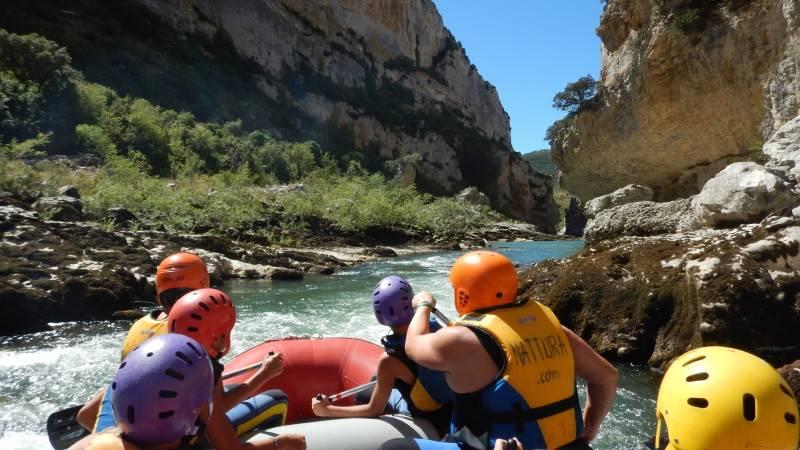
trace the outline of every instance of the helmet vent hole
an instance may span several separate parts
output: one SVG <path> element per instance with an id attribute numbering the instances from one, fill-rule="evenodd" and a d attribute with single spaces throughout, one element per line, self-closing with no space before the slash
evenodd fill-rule
<path id="1" fill-rule="evenodd" d="M 193 332 L 193 333 L 198 331 L 198 328 L 196 327 L 187 327 L 187 331 L 189 332 Z"/>
<path id="2" fill-rule="evenodd" d="M 503 297 L 503 293 L 501 292 L 497 292 L 496 294 L 496 298 L 501 298 Z"/>
<path id="3" fill-rule="evenodd" d="M 751 394 L 743 394 L 743 412 L 744 418 L 748 421 L 753 422 L 756 418 L 756 408 L 755 397 Z"/>
<path id="4" fill-rule="evenodd" d="M 689 382 L 701 381 L 705 380 L 709 378 L 709 374 L 705 372 L 701 372 L 701 373 L 694 374 L 687 377 L 686 376 L 686 381 Z"/>
<path id="5" fill-rule="evenodd" d="M 165 411 L 159 412 L 158 417 L 160 419 L 166 419 L 172 417 L 174 414 L 174 410 L 168 410 L 170 411 Z"/>
<path id="6" fill-rule="evenodd" d="M 116 390 L 117 384 L 116 382 L 112 382 L 111 386 L 112 390 Z"/>
<path id="7" fill-rule="evenodd" d="M 707 399 L 703 398 L 689 398 L 687 401 L 688 404 L 694 407 L 701 408 L 707 408 L 709 403 Z"/>
<path id="8" fill-rule="evenodd" d="M 389 314 L 390 316 L 394 316 L 395 314 L 394 310 L 391 306 L 389 309 Z"/>
<path id="9" fill-rule="evenodd" d="M 177 392 L 173 391 L 172 391 L 163 390 L 159 391 L 159 397 L 162 398 L 176 398 L 177 396 Z"/>
<path id="10" fill-rule="evenodd" d="M 176 330 L 176 320 L 173 319 L 170 324 L 170 331 L 173 332 Z"/>
<path id="11" fill-rule="evenodd" d="M 398 289 L 403 292 L 407 292 L 409 291 L 408 288 L 402 287 Z"/>
<path id="12" fill-rule="evenodd" d="M 216 305 L 220 304 L 219 303 L 217 299 L 213 295 L 209 295 L 208 298 Z"/>
<path id="13" fill-rule="evenodd" d="M 189 342 L 186 343 L 197 356 L 203 356 L 203 353 L 191 343 Z"/>
<path id="14" fill-rule="evenodd" d="M 135 424 L 135 409 L 133 405 L 129 405 L 126 410 L 127 420 L 130 424 Z"/>
<path id="15" fill-rule="evenodd" d="M 378 296 L 380 294 L 380 290 L 378 290 L 374 292 L 373 296 Z"/>
<path id="16" fill-rule="evenodd" d="M 168 376 L 181 381 L 184 379 L 184 375 L 181 373 L 174 370 L 170 368 L 165 371 L 165 374 Z"/>
<path id="17" fill-rule="evenodd" d="M 375 301 L 374 302 L 375 305 L 379 305 L 380 303 L 381 302 L 377 300 Z"/>
<path id="18" fill-rule="evenodd" d="M 127 364 L 127 361 L 124 361 L 120 364 L 119 369 L 120 369 L 124 368 Z"/>
<path id="19" fill-rule="evenodd" d="M 208 305 L 203 302 L 199 302 L 198 305 L 206 311 L 210 311 L 210 309 Z"/>
<path id="20" fill-rule="evenodd" d="M 153 352 L 149 352 L 146 354 L 146 358 L 147 356 L 148 358 L 153 356 L 154 353 Z"/>
<path id="21" fill-rule="evenodd" d="M 796 424 L 797 421 L 795 416 L 792 414 L 787 412 L 784 416 L 787 423 L 792 424 Z"/>
<path id="22" fill-rule="evenodd" d="M 789 388 L 782 384 L 780 384 L 780 388 L 784 394 L 793 399 L 795 399 L 794 398 Z"/>
<path id="23" fill-rule="evenodd" d="M 179 351 L 175 353 L 175 356 L 182 360 L 183 361 L 187 364 L 191 366 L 193 363 L 189 357 L 188 357 L 183 353 Z"/>
<path id="24" fill-rule="evenodd" d="M 403 308 L 404 311 L 406 311 L 410 309 L 411 308 L 407 305 L 406 304 Z"/>
<path id="25" fill-rule="evenodd" d="M 199 315 L 195 313 L 191 313 L 190 316 L 192 318 L 196 320 L 202 320 L 202 316 Z"/>
<path id="26" fill-rule="evenodd" d="M 702 355 L 691 359 L 682 365 L 684 367 L 704 359 L 707 357 L 704 355 Z"/>

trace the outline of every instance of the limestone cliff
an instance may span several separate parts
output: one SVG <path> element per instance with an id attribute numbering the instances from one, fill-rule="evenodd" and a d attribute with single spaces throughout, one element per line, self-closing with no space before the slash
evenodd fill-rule
<path id="1" fill-rule="evenodd" d="M 656 200 L 669 200 L 697 193 L 705 181 L 731 162 L 757 158 L 760 146 L 772 132 L 798 113 L 800 13 L 797 2 L 790 0 L 752 0 L 705 2 L 707 9 L 690 9 L 683 0 L 610 0 L 604 11 L 598 33 L 603 43 L 599 106 L 579 112 L 575 117 L 566 120 L 554 146 L 554 157 L 562 172 L 561 182 L 563 187 L 585 200 L 607 193 L 627 184 L 642 184 L 654 188 Z"/>
<path id="2" fill-rule="evenodd" d="M 511 147 L 509 119 L 493 86 L 482 78 L 452 34 L 445 27 L 432 0 L 111 0 L 103 5 L 86 0 L 31 1 L 11 0 L 10 13 L 0 20 L 0 25 L 16 32 L 37 32 L 69 48 L 76 64 L 91 80 L 96 79 L 116 88 L 150 98 L 172 89 L 176 94 L 160 104 L 182 110 L 183 98 L 199 98 L 208 107 L 218 105 L 223 120 L 238 116 L 251 125 L 269 129 L 287 139 L 317 139 L 326 150 L 334 148 L 341 159 L 358 159 L 371 170 L 383 169 L 384 162 L 415 154 L 416 184 L 425 191 L 449 195 L 467 186 L 476 186 L 490 197 L 494 207 L 516 218 L 530 221 L 546 232 L 553 232 L 557 216 L 550 179 L 535 174 Z M 229 72 L 211 89 L 203 89 L 219 68 L 206 69 L 214 64 Z M 186 55 L 175 53 L 200 43 L 188 64 Z M 194 81 L 199 85 L 192 93 L 184 86 Z M 234 57 L 246 63 L 238 66 L 230 60 Z M 124 78 L 128 82 L 115 84 L 114 80 Z"/>

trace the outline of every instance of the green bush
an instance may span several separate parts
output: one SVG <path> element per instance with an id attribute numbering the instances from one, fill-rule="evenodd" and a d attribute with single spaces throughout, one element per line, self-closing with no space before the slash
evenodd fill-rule
<path id="1" fill-rule="evenodd" d="M 304 221 L 311 217 L 319 217 L 329 220 L 343 230 L 352 231 L 364 230 L 372 226 L 408 229 L 438 233 L 463 231 L 477 228 L 500 217 L 487 208 L 462 203 L 450 198 L 437 198 L 417 192 L 414 187 L 404 187 L 392 182 L 387 182 L 382 175 L 361 173 L 355 168 L 344 174 L 314 174 L 304 180 L 304 191 L 281 196 L 277 200 L 288 216 Z"/>

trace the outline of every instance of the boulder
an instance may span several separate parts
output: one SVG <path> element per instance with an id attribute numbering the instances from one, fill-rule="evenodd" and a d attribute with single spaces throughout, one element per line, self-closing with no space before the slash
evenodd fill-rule
<path id="1" fill-rule="evenodd" d="M 770 214 L 793 208 L 799 203 L 800 199 L 783 180 L 777 177 L 765 167 L 752 162 L 739 162 L 728 166 L 705 184 L 701 192 L 693 199 L 692 204 L 698 222 L 704 225 L 715 227 L 722 227 L 759 221 Z"/>
<path id="2" fill-rule="evenodd" d="M 667 236 L 649 237 L 626 237 L 591 245 L 579 254 L 561 261 L 543 261 L 521 274 L 520 297 L 538 300 L 551 307 L 562 323 L 580 335 L 600 353 L 618 360 L 642 363 L 663 368 L 674 358 L 693 348 L 709 345 L 726 345 L 749 351 L 778 366 L 800 359 L 800 340 L 796 337 L 800 324 L 800 309 L 796 294 L 800 288 L 800 271 L 786 266 L 779 272 L 764 264 L 762 258 L 742 249 L 762 240 L 782 240 L 794 232 L 790 227 L 771 232 L 756 224 L 747 224 L 734 229 L 721 230 L 705 229 Z"/>
<path id="3" fill-rule="evenodd" d="M 652 201 L 654 193 L 651 188 L 642 185 L 630 184 L 619 189 L 609 194 L 595 198 L 587 202 L 584 211 L 587 218 L 592 220 L 599 212 L 613 207 L 635 202 L 646 201 Z"/>
<path id="4" fill-rule="evenodd" d="M 779 373 L 786 379 L 800 405 L 800 360 L 797 360 L 778 369 Z"/>
<path id="5" fill-rule="evenodd" d="M 609 239 L 625 236 L 650 236 L 688 231 L 696 227 L 690 199 L 682 199 L 669 202 L 658 203 L 649 201 L 630 203 L 601 211 L 596 217 L 588 222 L 584 231 L 584 237 L 589 244 Z"/>
<path id="6" fill-rule="evenodd" d="M 586 216 L 585 216 L 581 202 L 577 197 L 571 197 L 569 205 L 565 212 L 565 224 L 564 235 L 578 237 L 583 236 L 587 220 Z"/>
<path id="7" fill-rule="evenodd" d="M 33 204 L 33 208 L 40 213 L 43 217 L 59 221 L 79 221 L 82 217 L 82 204 L 80 200 L 74 197 L 65 196 L 43 197 L 39 199 Z"/>
<path id="8" fill-rule="evenodd" d="M 81 197 L 78 190 L 75 186 L 69 185 L 60 187 L 57 192 L 59 196 L 67 196 L 75 198 L 80 199 Z"/>
<path id="9" fill-rule="evenodd" d="M 121 225 L 126 225 L 131 222 L 136 220 L 136 216 L 125 208 L 119 207 L 113 207 L 106 210 L 106 219 L 112 221 L 116 224 Z"/>
<path id="10" fill-rule="evenodd" d="M 386 247 L 370 247 L 363 250 L 362 254 L 370 256 L 385 257 L 396 257 L 397 255 L 396 251 L 390 248 Z"/>
<path id="11" fill-rule="evenodd" d="M 491 206 L 491 202 L 488 196 L 487 196 L 475 187 L 468 187 L 463 190 L 456 195 L 457 200 L 463 203 L 467 203 L 486 206 Z"/>

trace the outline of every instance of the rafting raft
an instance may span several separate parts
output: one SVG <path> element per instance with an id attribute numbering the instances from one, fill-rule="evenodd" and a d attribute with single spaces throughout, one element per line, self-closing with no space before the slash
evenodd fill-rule
<path id="1" fill-rule="evenodd" d="M 309 450 L 376 450 L 386 441 L 396 438 L 418 438 L 439 440 L 439 436 L 435 429 L 428 421 L 404 415 L 386 415 L 375 418 L 322 419 L 314 415 L 311 408 L 311 399 L 319 393 L 329 395 L 347 390 L 370 382 L 376 373 L 379 360 L 384 351 L 382 347 L 364 340 L 349 338 L 289 338 L 266 341 L 238 355 L 225 365 L 226 371 L 234 371 L 261 361 L 270 352 L 280 352 L 283 357 L 283 372 L 260 387 L 260 393 L 278 389 L 284 392 L 286 397 L 272 396 L 272 404 L 259 406 L 258 410 L 281 411 L 285 418 L 282 425 L 268 423 L 269 428 L 250 433 L 249 438 L 256 439 L 283 433 L 299 433 L 305 436 Z M 226 385 L 243 382 L 250 374 L 246 373 L 226 380 Z M 342 406 L 354 404 L 354 396 L 335 403 Z M 243 406 L 237 413 L 246 415 L 249 411 Z M 247 417 L 239 417 L 236 422 L 247 422 Z"/>

